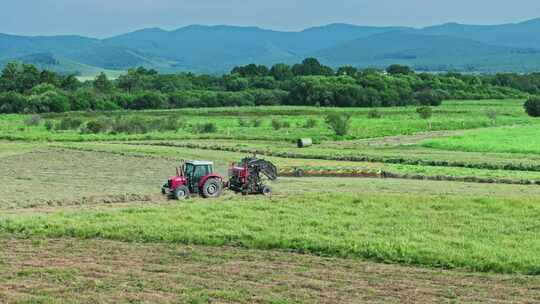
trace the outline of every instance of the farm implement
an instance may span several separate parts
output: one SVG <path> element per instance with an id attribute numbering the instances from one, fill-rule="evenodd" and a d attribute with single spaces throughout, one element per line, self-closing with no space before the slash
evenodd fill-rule
<path id="1" fill-rule="evenodd" d="M 218 198 L 223 192 L 227 188 L 236 193 L 240 193 L 244 195 L 261 194 L 266 196 L 271 194 L 271 188 L 264 183 L 264 177 L 272 181 L 277 179 L 278 175 L 278 170 L 272 163 L 263 159 L 259 159 L 254 156 L 245 158 L 238 163 L 232 164 L 229 170 L 229 180 L 225 182 L 224 178 L 215 172 L 213 162 L 205 161 L 186 161 L 178 168 L 176 175 L 168 179 L 167 183 L 162 186 L 162 193 L 170 196 L 179 200 L 183 200 L 192 196 L 201 196 L 205 198 Z"/>

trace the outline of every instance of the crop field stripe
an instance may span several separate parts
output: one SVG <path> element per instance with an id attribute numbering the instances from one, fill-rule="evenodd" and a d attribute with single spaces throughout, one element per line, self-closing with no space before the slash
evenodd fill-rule
<path id="1" fill-rule="evenodd" d="M 493 183 L 527 185 L 540 185 L 540 180 L 523 178 L 519 179 L 503 178 L 492 178 L 472 176 L 456 176 L 439 174 L 431 175 L 393 172 L 386 169 L 382 171 L 378 170 L 367 172 L 349 172 L 357 170 L 354 168 L 344 167 L 338 168 L 346 172 L 338 173 L 331 169 L 323 169 L 316 172 L 310 173 L 311 167 L 297 166 L 292 168 L 281 168 L 279 173 L 285 176 L 297 176 L 294 172 L 296 168 L 302 169 L 308 176 L 349 177 L 372 177 L 376 176 L 388 178 L 424 180 L 469 182 L 487 184 Z M 267 152 L 250 149 L 238 149 L 229 147 L 217 146 L 209 146 L 193 144 L 149 143 L 139 143 L 128 144 L 135 146 L 153 146 L 176 147 L 214 151 L 220 151 L 244 153 L 296 159 L 313 159 L 361 162 L 363 160 L 355 160 L 350 158 L 344 159 L 337 159 L 333 157 L 322 156 L 313 158 L 305 156 L 301 156 L 284 153 Z M 69 149 L 71 148 L 81 150 L 86 150 L 80 147 L 74 147 L 64 146 Z M 470 167 L 455 167 L 458 168 L 464 168 L 471 169 Z M 123 152 L 109 152 L 114 153 L 123 154 Z M 441 166 L 450 168 L 453 166 Z M 481 170 L 492 170 L 483 168 Z M 434 165 L 430 167 L 439 167 Z M 513 172 L 518 170 L 509 170 Z M 93 151 L 91 148 L 87 150 Z"/>
<path id="2" fill-rule="evenodd" d="M 516 164 L 509 163 L 505 164 L 477 163 L 471 163 L 452 161 L 443 161 L 403 158 L 374 157 L 374 156 L 361 154 L 340 156 L 325 154 L 320 154 L 309 152 L 298 153 L 292 152 L 283 152 L 250 148 L 246 148 L 217 145 L 209 145 L 189 143 L 183 143 L 155 142 L 148 143 L 140 142 L 131 142 L 122 144 L 174 147 L 219 151 L 246 153 L 268 156 L 299 159 L 310 159 L 331 160 L 342 161 L 365 162 L 412 165 L 417 165 L 439 167 L 470 168 L 473 169 L 499 170 L 518 171 L 525 171 L 540 172 L 540 165 L 533 165 L 520 163 Z"/>
<path id="3" fill-rule="evenodd" d="M 267 199 L 233 197 L 220 200 L 164 206 L 156 206 L 116 209 L 67 211 L 45 214 L 6 214 L 0 217 L 0 232 L 23 238 L 34 237 L 58 238 L 71 237 L 86 239 L 106 239 L 133 242 L 155 242 L 221 246 L 225 245 L 256 249 L 276 249 L 327 256 L 365 259 L 380 262 L 405 264 L 439 268 L 461 268 L 472 271 L 540 275 L 540 242 L 537 233 L 540 209 L 537 199 L 490 199 L 483 197 L 456 197 L 407 195 L 331 193 L 307 193 Z"/>
<path id="4" fill-rule="evenodd" d="M 540 278 L 533 276 L 513 276 L 425 269 L 341 259 L 329 258 L 275 251 L 248 250 L 240 248 L 128 243 L 103 240 L 51 239 L 33 239 L 27 240 L 0 238 L 0 246 L 5 249 L 0 252 L 0 302 L 11 303 L 27 302 L 32 303 L 118 303 L 125 299 L 135 302 L 156 303 L 206 303 L 210 301 L 222 303 L 326 303 L 331 304 L 385 302 L 397 303 L 408 302 L 428 303 L 447 302 L 537 302 L 540 298 Z"/>

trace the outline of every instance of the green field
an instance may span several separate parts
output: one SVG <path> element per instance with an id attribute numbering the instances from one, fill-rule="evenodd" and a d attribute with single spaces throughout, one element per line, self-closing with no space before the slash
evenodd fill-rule
<path id="1" fill-rule="evenodd" d="M 445 150 L 472 152 L 498 152 L 509 153 L 532 154 L 540 155 L 540 141 L 538 134 L 540 125 L 534 124 L 530 125 L 494 128 L 482 129 L 442 139 L 433 139 L 425 141 L 422 145 L 426 147 Z"/>
<path id="2" fill-rule="evenodd" d="M 536 253 L 540 248 L 536 229 L 540 216 L 540 209 L 537 199 L 527 200 L 492 199 L 455 197 L 451 198 L 437 198 L 422 196 L 359 194 L 313 194 L 281 196 L 271 200 L 256 198 L 243 199 L 233 198 L 215 202 L 197 202 L 171 206 L 133 207 L 114 210 L 68 211 L 44 215 L 26 215 L 4 216 L 0 224 L 0 231 L 22 237 L 38 237 L 55 238 L 72 237 L 86 239 L 96 238 L 133 242 L 157 242 L 217 246 L 236 246 L 254 249 L 278 249 L 327 256 L 350 258 L 362 258 L 379 262 L 405 264 L 447 268 L 462 268 L 475 271 L 539 275 L 540 271 L 540 258 Z"/>
<path id="3" fill-rule="evenodd" d="M 92 113 L 74 113 L 45 115 L 43 119 L 58 123 L 63 117 L 78 118 L 85 122 L 95 120 L 101 117 L 134 117 L 138 119 L 165 119 L 170 116 L 181 121 L 181 127 L 173 131 L 158 131 L 141 134 L 113 134 L 109 133 L 85 134 L 77 130 L 50 132 L 45 127 L 45 123 L 35 126 L 24 125 L 27 115 L 3 115 L 0 119 L 0 139 L 11 140 L 81 141 L 134 140 L 153 140 L 198 139 L 270 140 L 291 141 L 304 137 L 311 137 L 317 141 L 334 140 L 335 136 L 324 122 L 325 115 L 331 112 L 351 113 L 352 119 L 350 130 L 345 140 L 414 134 L 419 132 L 443 130 L 458 130 L 531 123 L 533 120 L 527 117 L 521 109 L 523 100 L 485 100 L 483 101 L 447 101 L 442 106 L 435 109 L 431 123 L 433 129 L 429 129 L 426 121 L 418 117 L 415 107 L 385 108 L 378 109 L 383 117 L 372 119 L 368 118 L 369 109 L 358 108 L 352 109 L 331 109 L 300 107 L 259 107 L 196 109 L 187 109 L 164 111 L 160 110 L 156 111 Z M 194 134 L 192 126 L 208 122 L 216 124 L 216 132 Z M 289 127 L 276 130 L 271 127 L 272 118 L 289 123 Z M 485 114 L 489 108 L 497 112 L 498 117 L 494 122 Z M 318 122 L 312 127 L 305 127 L 310 118 Z"/>
<path id="4" fill-rule="evenodd" d="M 0 115 L 0 249 L 0 303 L 121 303 L 353 303 L 360 302 L 485 303 L 539 303 L 540 247 L 540 156 L 535 132 L 539 122 L 524 115 L 521 100 L 482 101 L 447 101 L 435 110 L 430 131 L 426 120 L 420 119 L 413 108 L 381 108 L 382 118 L 368 118 L 369 109 L 334 109 L 299 107 L 223 108 L 126 112 L 46 114 L 30 124 L 31 115 Z M 254 153 L 271 161 L 283 172 L 300 169 L 319 174 L 305 177 L 282 176 L 271 184 L 274 190 L 272 197 L 242 196 L 227 192 L 216 200 L 193 198 L 183 203 L 161 196 L 159 189 L 182 159 L 213 160 L 219 173 L 226 176 L 230 163 Z M 97 119 L 120 117 L 152 121 L 178 118 L 178 129 L 137 133 L 107 132 L 88 134 L 83 125 Z M 353 116 L 348 136 L 335 136 L 324 120 L 329 112 L 347 112 Z M 72 130 L 47 129 L 47 124 L 59 124 L 65 117 L 79 118 L 84 124 Z M 312 137 L 316 144 L 307 148 L 296 148 L 295 140 L 301 137 Z M 354 171 L 375 172 L 382 177 L 359 178 L 346 175 Z M 197 125 L 211 122 L 217 128 L 211 132 L 194 132 Z M 272 119 L 290 124 L 277 130 L 272 127 Z M 489 109 L 497 112 L 495 121 L 486 114 Z M 309 120 L 318 122 L 306 127 Z"/>

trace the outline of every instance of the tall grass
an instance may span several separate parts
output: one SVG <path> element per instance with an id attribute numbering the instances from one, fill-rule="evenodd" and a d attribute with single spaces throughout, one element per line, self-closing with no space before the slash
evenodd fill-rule
<path id="1" fill-rule="evenodd" d="M 328 256 L 369 259 L 374 261 L 446 268 L 462 268 L 474 271 L 540 275 L 540 244 L 538 223 L 540 219 L 540 205 L 537 199 L 504 199 L 395 195 L 323 194 L 312 193 L 266 199 L 257 197 L 228 199 L 139 208 L 69 211 L 35 215 L 29 214 L 0 216 L 0 232 L 13 234 L 19 237 L 52 237 L 99 238 L 135 242 L 155 242 L 228 246 L 263 249 L 277 249 Z"/>

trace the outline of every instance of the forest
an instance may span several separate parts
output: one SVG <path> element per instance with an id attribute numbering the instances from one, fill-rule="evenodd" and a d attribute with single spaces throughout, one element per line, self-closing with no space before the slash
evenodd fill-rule
<path id="1" fill-rule="evenodd" d="M 0 113 L 44 113 L 48 112 L 158 109 L 245 106 L 298 105 L 328 107 L 385 107 L 415 105 L 437 106 L 444 100 L 521 98 L 540 93 L 540 73 L 524 74 L 505 73 L 490 75 L 463 74 L 450 72 L 440 74 L 416 72 L 407 66 L 391 65 L 385 70 L 368 69 L 360 70 L 349 65 L 334 69 L 322 64 L 315 58 L 308 58 L 295 65 L 277 64 L 270 67 L 253 64 L 235 67 L 230 73 L 222 75 L 196 74 L 192 73 L 161 74 L 154 70 L 141 67 L 131 70 L 115 79 L 110 79 L 103 72 L 93 80 L 81 82 L 75 75 L 64 75 L 46 70 L 40 70 L 33 65 L 15 62 L 8 63 L 2 71 L 0 78 Z"/>

